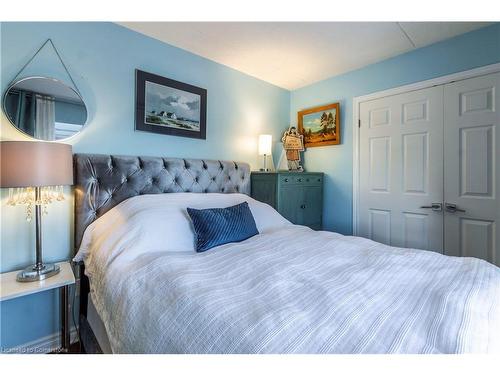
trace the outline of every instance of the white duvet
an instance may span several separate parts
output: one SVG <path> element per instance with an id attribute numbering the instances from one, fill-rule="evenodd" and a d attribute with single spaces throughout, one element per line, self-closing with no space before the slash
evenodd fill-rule
<path id="1" fill-rule="evenodd" d="M 241 194 L 198 194 L 181 193 L 137 197 L 124 201 L 87 228 L 77 259 L 85 259 L 86 273 L 90 276 L 92 298 L 107 331 L 113 352 L 122 353 L 451 353 L 500 352 L 500 268 L 478 259 L 449 257 L 427 251 L 389 247 L 363 238 L 344 236 L 329 232 L 315 232 L 305 227 L 292 225 L 267 206 Z M 184 207 L 224 207 L 247 200 L 261 234 L 242 242 L 223 245 L 203 253 L 194 252 L 194 239 Z"/>

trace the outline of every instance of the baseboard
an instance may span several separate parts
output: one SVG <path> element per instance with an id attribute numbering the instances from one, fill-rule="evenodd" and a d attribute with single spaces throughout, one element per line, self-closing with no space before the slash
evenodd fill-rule
<path id="1" fill-rule="evenodd" d="M 52 352 L 58 350 L 60 347 L 60 333 L 58 332 L 51 335 L 43 337 L 39 339 L 32 341 L 26 343 L 9 349 L 2 349 L 2 353 L 21 354 L 44 354 Z M 78 334 L 76 329 L 72 328 L 70 332 L 70 342 L 73 343 L 78 341 Z"/>

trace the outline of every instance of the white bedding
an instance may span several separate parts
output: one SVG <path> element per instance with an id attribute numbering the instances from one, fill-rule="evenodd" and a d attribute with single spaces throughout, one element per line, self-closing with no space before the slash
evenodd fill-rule
<path id="1" fill-rule="evenodd" d="M 79 258 L 84 258 L 95 306 L 106 327 L 113 352 L 126 353 L 449 353 L 500 352 L 500 268 L 478 259 L 449 257 L 426 251 L 390 247 L 362 238 L 344 236 L 329 232 L 315 232 L 305 227 L 292 225 L 276 216 L 270 207 L 238 194 L 219 199 L 213 194 L 209 203 L 202 203 L 210 194 L 184 194 L 174 198 L 174 194 L 136 197 L 123 202 L 98 220 L 86 232 Z M 171 250 L 172 234 L 141 226 L 142 218 L 148 217 L 148 222 L 159 220 L 173 199 L 191 207 L 221 207 L 247 200 L 261 234 L 239 243 L 223 245 L 203 253 Z"/>

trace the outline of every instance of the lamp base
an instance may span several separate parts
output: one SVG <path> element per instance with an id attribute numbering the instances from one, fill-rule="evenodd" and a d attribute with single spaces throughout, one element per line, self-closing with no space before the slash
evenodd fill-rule
<path id="1" fill-rule="evenodd" d="M 37 265 L 32 265 L 26 268 L 17 274 L 17 281 L 21 282 L 25 282 L 40 281 L 55 275 L 60 272 L 60 268 L 58 265 L 49 263 L 47 264 L 43 263 L 41 268 L 36 266 Z"/>

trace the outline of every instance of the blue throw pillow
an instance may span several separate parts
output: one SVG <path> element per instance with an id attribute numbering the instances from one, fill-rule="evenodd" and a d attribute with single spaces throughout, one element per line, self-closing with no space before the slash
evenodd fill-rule
<path id="1" fill-rule="evenodd" d="M 244 202 L 237 205 L 225 208 L 199 209 L 187 208 L 188 213 L 191 218 L 197 237 L 196 246 L 197 252 L 202 252 L 223 244 L 234 242 L 239 242 L 249 238 L 259 233 L 256 226 L 254 219 L 247 202 Z"/>

